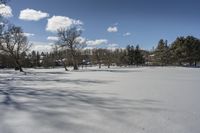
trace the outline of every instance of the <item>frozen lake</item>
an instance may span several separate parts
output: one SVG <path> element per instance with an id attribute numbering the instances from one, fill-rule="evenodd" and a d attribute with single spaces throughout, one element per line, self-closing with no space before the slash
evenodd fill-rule
<path id="1" fill-rule="evenodd" d="M 89 68 L 75 72 L 65 72 L 63 68 L 57 69 L 27 69 L 27 75 L 10 70 L 0 70 L 0 133 L 89 133 L 199 133 L 200 131 L 200 69 L 176 67 L 146 67 L 142 68 L 119 68 L 103 69 Z"/>

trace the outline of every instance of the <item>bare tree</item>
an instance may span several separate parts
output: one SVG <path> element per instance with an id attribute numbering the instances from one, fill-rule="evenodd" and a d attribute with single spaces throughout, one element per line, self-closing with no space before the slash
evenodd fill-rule
<path id="1" fill-rule="evenodd" d="M 68 59 L 69 55 L 68 57 L 69 53 L 68 55 L 69 51 L 68 53 L 69 50 L 62 47 L 59 47 L 57 44 L 53 46 L 53 54 L 56 56 L 54 57 L 56 61 L 61 62 L 65 69 L 65 71 L 69 71 L 68 70 L 67 66 L 69 65 L 70 61 L 69 57 Z"/>
<path id="2" fill-rule="evenodd" d="M 96 63 L 97 64 L 99 65 L 99 70 L 101 67 L 103 62 L 104 50 L 102 49 L 94 49 L 93 52 L 93 56 Z"/>
<path id="3" fill-rule="evenodd" d="M 2 26 L 1 24 L 0 29 L 1 29 L 0 34 L 0 51 L 12 57 L 12 58 L 15 62 L 15 66 L 22 72 L 23 72 L 21 61 L 22 54 L 28 51 L 31 45 L 28 44 L 28 42 L 27 38 L 24 34 L 21 28 L 19 27 L 13 26 L 9 26 L 6 30 L 5 26 Z"/>
<path id="4" fill-rule="evenodd" d="M 107 64 L 108 68 L 110 68 L 112 61 L 113 57 L 112 52 L 111 50 L 105 49 L 104 53 L 105 59 L 105 63 Z"/>
<path id="5" fill-rule="evenodd" d="M 78 57 L 79 53 L 78 51 L 84 47 L 84 45 L 80 40 L 80 38 L 82 31 L 76 27 L 72 27 L 67 29 L 62 29 L 58 30 L 58 35 L 59 39 L 58 43 L 60 46 L 69 50 L 69 53 L 71 57 L 74 69 L 74 70 L 78 70 Z"/>

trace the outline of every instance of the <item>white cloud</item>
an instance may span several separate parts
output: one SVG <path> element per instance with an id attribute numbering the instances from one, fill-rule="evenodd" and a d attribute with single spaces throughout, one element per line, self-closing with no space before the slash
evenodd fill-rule
<path id="1" fill-rule="evenodd" d="M 25 9 L 21 11 L 20 10 L 20 14 L 19 19 L 30 21 L 39 21 L 39 20 L 44 18 L 49 17 L 49 14 L 41 11 L 39 11 L 32 9 L 26 8 L 28 9 Z"/>
<path id="2" fill-rule="evenodd" d="M 123 36 L 130 36 L 132 34 L 129 32 L 125 33 L 124 32 Z"/>
<path id="3" fill-rule="evenodd" d="M 81 44 L 86 44 L 86 39 L 82 37 L 78 37 L 77 39 L 76 37 L 76 41 L 80 43 Z"/>
<path id="4" fill-rule="evenodd" d="M 99 39 L 95 40 L 90 40 L 86 42 L 87 46 L 97 46 L 105 44 L 109 43 L 108 42 L 108 40 L 104 39 Z"/>
<path id="5" fill-rule="evenodd" d="M 12 17 L 13 15 L 12 16 L 12 11 L 11 7 L 4 4 L 0 4 L 0 15 L 4 17 Z"/>
<path id="6" fill-rule="evenodd" d="M 31 33 L 24 33 L 23 32 L 24 36 L 29 37 L 35 36 L 35 34 Z"/>
<path id="7" fill-rule="evenodd" d="M 108 27 L 107 31 L 110 32 L 118 32 L 118 28 L 115 26 L 111 27 Z"/>
<path id="8" fill-rule="evenodd" d="M 53 41 L 58 41 L 59 38 L 55 36 L 50 36 L 46 38 L 48 39 L 46 40 Z"/>
<path id="9" fill-rule="evenodd" d="M 115 50 L 115 49 L 119 48 L 119 45 L 114 43 L 113 44 L 109 44 L 107 48 L 107 49 L 111 50 Z"/>
<path id="10" fill-rule="evenodd" d="M 110 47 L 118 47 L 119 45 L 114 43 L 112 44 L 107 45 Z"/>
<path id="11" fill-rule="evenodd" d="M 83 24 L 80 20 L 75 20 L 71 18 L 63 16 L 54 16 L 50 18 L 49 17 L 46 29 L 47 31 L 56 32 L 57 32 L 58 29 L 64 28 L 68 28 L 74 25 L 78 25 L 79 26 Z"/>
<path id="12" fill-rule="evenodd" d="M 30 51 L 34 50 L 37 51 L 41 53 L 42 52 L 51 52 L 52 50 L 52 46 L 54 46 L 50 43 L 40 42 L 30 42 L 33 44 L 30 49 L 32 50 Z"/>
<path id="13" fill-rule="evenodd" d="M 90 47 L 88 46 L 83 49 L 84 50 L 90 50 L 94 49 L 94 47 Z"/>

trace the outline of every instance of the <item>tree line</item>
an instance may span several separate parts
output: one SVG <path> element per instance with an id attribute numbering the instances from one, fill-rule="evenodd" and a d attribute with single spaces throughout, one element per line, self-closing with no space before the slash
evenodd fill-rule
<path id="1" fill-rule="evenodd" d="M 157 65 L 176 65 L 183 66 L 181 65 L 193 66 L 197 66 L 197 62 L 198 64 L 200 61 L 200 39 L 190 36 L 185 37 L 181 36 L 183 37 L 177 37 L 175 41 L 170 44 L 167 43 L 167 40 L 165 40 L 161 39 L 158 44 L 156 48 L 153 52 L 155 57 L 154 56 L 155 62 L 153 62 Z"/>
<path id="2" fill-rule="evenodd" d="M 34 68 L 38 67 L 51 68 L 61 66 L 68 72 L 68 67 L 73 67 L 75 71 L 80 68 L 94 65 L 99 67 L 106 66 L 109 68 L 112 66 L 133 66 L 131 65 L 140 66 L 181 66 L 185 65 L 190 66 L 196 66 L 200 61 L 200 40 L 192 36 L 182 37 L 178 37 L 175 41 L 168 45 L 167 40 L 161 39 L 158 43 L 157 47 L 153 50 L 150 51 L 146 50 L 142 50 L 137 44 L 134 48 L 134 45 L 129 45 L 125 48 L 113 49 L 105 49 L 101 48 L 89 49 L 83 49 L 83 45 L 73 40 L 69 41 L 70 43 L 74 42 L 77 46 L 70 46 L 74 44 L 67 45 L 68 43 L 65 44 L 64 39 L 67 43 L 68 41 L 66 38 L 58 41 L 54 47 L 52 47 L 52 51 L 50 52 L 27 51 L 27 43 L 22 43 L 23 45 L 16 44 L 15 40 L 11 40 L 18 37 L 14 37 L 12 33 L 8 38 L 11 36 L 13 37 L 5 42 L 13 42 L 6 45 L 6 50 L 0 53 L 0 63 L 1 67 L 14 68 L 24 67 L 29 68 Z M 12 46 L 15 44 L 16 46 L 16 49 Z M 19 45 L 20 47 L 24 47 L 23 49 L 17 47 Z M 23 42 L 22 40 L 18 42 Z M 18 50 L 17 49 L 22 49 Z"/>

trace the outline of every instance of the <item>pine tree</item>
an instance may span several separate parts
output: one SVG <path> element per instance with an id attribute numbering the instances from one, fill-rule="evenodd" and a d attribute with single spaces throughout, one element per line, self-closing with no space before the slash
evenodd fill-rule
<path id="1" fill-rule="evenodd" d="M 135 50 L 134 52 L 134 46 L 132 45 L 128 45 L 126 49 L 127 49 L 128 63 L 128 65 L 133 65 L 134 63 L 134 56 L 135 52 L 134 54 Z"/>
<path id="2" fill-rule="evenodd" d="M 138 65 L 136 66 L 143 64 L 144 64 L 144 59 L 140 49 L 139 45 L 137 45 L 134 52 L 134 59 L 135 65 Z"/>
<path id="3" fill-rule="evenodd" d="M 165 65 L 168 65 L 169 64 L 170 56 L 170 50 L 168 44 L 167 46 L 167 41 L 165 41 L 162 39 L 161 39 L 158 44 L 156 49 L 155 50 L 155 55 L 156 63 L 159 65 L 163 65 L 161 66 Z"/>

